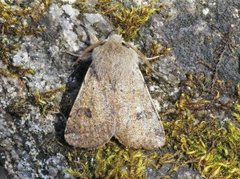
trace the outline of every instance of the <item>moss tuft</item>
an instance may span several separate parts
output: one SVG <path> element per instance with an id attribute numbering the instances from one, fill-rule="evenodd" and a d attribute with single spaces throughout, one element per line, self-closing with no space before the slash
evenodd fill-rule
<path id="1" fill-rule="evenodd" d="M 42 115 L 46 115 L 49 111 L 58 112 L 59 106 L 54 102 L 56 94 L 60 92 L 66 91 L 65 90 L 65 86 L 61 86 L 61 87 L 47 91 L 48 92 L 43 92 L 35 91 L 33 94 L 34 102 L 36 106 L 38 106 Z"/>
<path id="2" fill-rule="evenodd" d="M 191 92 L 182 92 L 179 99 L 176 104 L 175 120 L 167 122 L 165 120 L 164 124 L 168 138 L 168 146 L 174 148 L 175 151 L 184 155 L 184 158 L 179 157 L 177 165 L 190 164 L 196 168 L 203 178 L 240 178 L 240 153 L 237 151 L 240 151 L 240 105 L 237 100 L 234 106 L 225 106 L 220 104 L 218 100 L 224 92 L 223 82 L 221 85 L 223 89 L 220 88 L 216 91 L 212 91 L 212 97 L 210 92 L 206 93 L 200 91 L 201 87 L 197 83 L 198 79 L 194 76 L 189 74 L 186 81 L 185 80 L 186 89 L 191 89 Z M 226 122 L 220 121 L 217 113 L 225 112 L 226 117 L 230 110 L 234 109 Z"/>
<path id="3" fill-rule="evenodd" d="M 163 122 L 167 137 L 166 146 L 161 149 L 161 154 L 154 151 L 135 150 L 123 148 L 114 142 L 110 142 L 102 148 L 92 151 L 87 151 L 78 149 L 79 153 L 70 152 L 71 157 L 70 164 L 71 167 L 68 171 L 68 173 L 85 178 L 89 177 L 96 178 L 146 178 L 148 169 L 159 169 L 166 164 L 170 164 L 170 168 L 167 175 L 171 175 L 171 173 L 177 171 L 182 166 L 191 166 L 195 168 L 203 178 L 240 178 L 240 164 L 239 160 L 240 156 L 240 116 L 240 104 L 237 100 L 233 107 L 229 106 L 228 108 L 217 105 L 218 99 L 214 92 L 210 100 L 208 93 L 202 93 L 199 97 L 198 93 L 200 89 L 195 76 L 188 74 L 184 85 L 188 89 L 192 89 L 191 93 L 184 90 L 177 101 L 174 110 L 171 115 L 171 120 Z M 219 112 L 228 111 L 233 109 L 232 113 L 229 118 L 225 123 L 220 122 L 217 116 L 213 114 L 218 110 Z M 219 87 L 217 96 L 221 96 L 222 92 Z"/>
<path id="4" fill-rule="evenodd" d="M 10 57 L 11 54 L 17 50 L 19 46 L 18 45 L 19 39 L 24 36 L 29 35 L 35 34 L 43 31 L 44 29 L 43 27 L 39 26 L 37 22 L 41 19 L 44 13 L 48 8 L 51 2 L 50 0 L 43 0 L 39 2 L 37 1 L 36 0 L 35 5 L 25 5 L 27 6 L 21 5 L 11 5 L 4 2 L 0 2 L 0 18 L 1 16 L 0 22 L 1 26 L 0 27 L 1 34 L 0 39 L 1 43 L 0 44 L 0 60 L 9 68 L 16 68 L 21 69 L 18 67 L 14 67 L 11 62 Z M 30 71 L 28 70 L 23 73 L 27 73 Z M 20 70 L 21 73 L 25 70 Z M 11 70 L 9 70 L 10 72 L 11 74 Z M 34 4 L 34 2 L 31 3 Z"/>
<path id="5" fill-rule="evenodd" d="M 133 6 L 129 7 L 125 6 L 122 1 L 121 1 L 99 0 L 92 9 L 92 7 L 86 7 L 86 2 L 84 1 L 77 1 L 76 5 L 77 4 L 79 8 L 85 12 L 88 11 L 96 11 L 107 16 L 111 21 L 115 27 L 117 31 L 117 33 L 122 34 L 123 38 L 126 40 L 131 40 L 135 38 L 136 38 L 138 32 L 141 26 L 143 26 L 148 20 L 150 16 L 158 11 L 161 7 L 155 7 L 154 3 L 156 2 L 152 0 L 149 4 L 140 6 L 133 7 Z M 84 6 L 84 11 L 83 9 Z"/>
<path id="6" fill-rule="evenodd" d="M 76 177 L 87 178 L 146 178 L 147 167 L 154 167 L 154 159 L 158 155 L 154 152 L 148 152 L 141 150 L 135 150 L 123 148 L 115 142 L 110 142 L 105 146 L 97 150 L 92 151 L 74 150 L 68 154 L 68 158 L 70 165 L 71 163 L 71 168 L 67 169 L 68 173 Z"/>

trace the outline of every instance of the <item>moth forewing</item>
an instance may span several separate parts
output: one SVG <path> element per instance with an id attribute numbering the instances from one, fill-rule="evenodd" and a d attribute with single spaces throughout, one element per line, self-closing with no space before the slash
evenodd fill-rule
<path id="1" fill-rule="evenodd" d="M 111 137 L 115 134 L 115 121 L 111 119 L 113 119 L 111 109 L 104 106 L 109 106 L 110 99 L 108 99 L 105 93 L 109 93 L 105 88 L 104 81 L 100 81 L 98 80 L 93 67 L 94 60 L 86 75 L 83 83 L 72 108 L 66 125 L 65 134 L 65 138 L 67 142 L 71 145 L 76 147 L 87 148 L 97 148 L 103 145 L 109 141 Z"/>
<path id="2" fill-rule="evenodd" d="M 138 65 L 138 55 L 133 49 L 123 45 L 121 36 L 117 35 L 113 35 L 103 44 L 95 48 L 92 54 L 93 60 L 74 104 L 70 113 L 66 127 L 65 136 L 66 141 L 71 145 L 84 148 L 96 148 L 108 142 L 113 135 L 123 144 L 128 147 L 137 148 L 152 149 L 160 147 L 164 144 L 165 138 L 163 127 L 158 114 L 154 107 L 152 100 Z"/>
<path id="3" fill-rule="evenodd" d="M 159 116 L 153 104 L 150 94 L 146 85 L 143 77 L 139 68 L 137 67 L 136 69 L 132 69 L 121 83 L 116 90 L 116 95 L 118 99 L 116 103 L 120 106 L 116 126 L 116 133 L 115 135 L 118 140 L 126 146 L 138 149 L 138 148 L 151 149 L 157 148 L 163 146 L 165 142 L 165 135 L 163 127 Z"/>

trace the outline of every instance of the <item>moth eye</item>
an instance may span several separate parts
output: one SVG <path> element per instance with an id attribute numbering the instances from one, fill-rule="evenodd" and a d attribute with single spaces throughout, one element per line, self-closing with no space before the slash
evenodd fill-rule
<path id="1" fill-rule="evenodd" d="M 97 46 L 96 47 L 102 46 L 107 42 L 105 41 L 100 41 L 102 42 L 97 42 Z M 98 45 L 98 43 L 99 43 L 99 44 Z M 94 48 L 95 48 L 95 47 L 94 46 Z"/>
<path id="2" fill-rule="evenodd" d="M 120 43 L 124 46 L 128 48 L 128 45 L 124 42 Z"/>

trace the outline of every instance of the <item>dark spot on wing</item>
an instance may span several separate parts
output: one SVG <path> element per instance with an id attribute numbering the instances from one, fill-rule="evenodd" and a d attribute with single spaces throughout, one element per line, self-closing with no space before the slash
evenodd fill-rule
<path id="1" fill-rule="evenodd" d="M 137 112 L 136 116 L 137 120 L 139 120 L 143 118 L 144 114 L 144 112 L 142 110 L 141 112 Z"/>
<path id="2" fill-rule="evenodd" d="M 111 90 L 113 90 L 115 92 L 117 89 L 116 85 L 117 87 L 117 81 L 116 80 L 112 80 L 109 76 L 109 84 L 111 84 Z"/>
<path id="3" fill-rule="evenodd" d="M 86 117 L 91 118 L 92 118 L 92 114 L 90 109 L 88 108 L 86 108 L 84 113 Z"/>
<path id="4" fill-rule="evenodd" d="M 77 109 L 77 115 L 80 116 L 84 115 L 89 118 L 92 118 L 92 114 L 90 109 L 88 108 L 81 108 Z"/>

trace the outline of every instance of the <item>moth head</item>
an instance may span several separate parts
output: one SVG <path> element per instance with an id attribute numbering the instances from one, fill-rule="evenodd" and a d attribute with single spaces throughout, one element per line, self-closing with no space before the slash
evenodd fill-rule
<path id="1" fill-rule="evenodd" d="M 122 43 L 123 41 L 123 39 L 121 35 L 114 34 L 110 36 L 109 36 L 107 40 L 108 41 L 116 42 L 117 43 Z"/>

